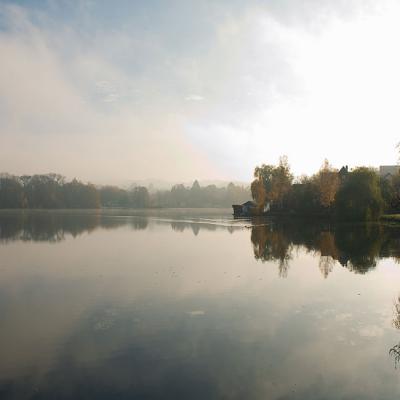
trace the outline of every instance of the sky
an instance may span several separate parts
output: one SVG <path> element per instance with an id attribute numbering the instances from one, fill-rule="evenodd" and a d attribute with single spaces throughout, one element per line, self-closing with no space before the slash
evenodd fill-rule
<path id="1" fill-rule="evenodd" d="M 98 0 L 50 0 L 0 1 L 0 171 L 19 175 L 54 172 L 96 183 L 113 183 L 133 180 L 156 179 L 174 182 L 209 179 L 250 181 L 255 165 L 277 163 L 281 155 L 286 155 L 295 175 L 311 174 L 320 168 L 326 157 L 334 167 L 366 165 L 377 166 L 397 163 L 396 145 L 400 140 L 400 55 L 398 42 L 400 37 L 400 2 L 388 0 L 264 0 L 162 0 Z"/>

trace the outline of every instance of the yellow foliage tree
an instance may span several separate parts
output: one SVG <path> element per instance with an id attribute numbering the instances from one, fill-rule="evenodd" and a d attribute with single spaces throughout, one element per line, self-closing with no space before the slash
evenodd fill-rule
<path id="1" fill-rule="evenodd" d="M 330 207 L 334 201 L 337 192 L 340 184 L 340 179 L 337 170 L 333 168 L 325 158 L 324 163 L 319 171 L 315 177 L 315 183 L 318 189 L 320 202 L 323 207 Z"/>

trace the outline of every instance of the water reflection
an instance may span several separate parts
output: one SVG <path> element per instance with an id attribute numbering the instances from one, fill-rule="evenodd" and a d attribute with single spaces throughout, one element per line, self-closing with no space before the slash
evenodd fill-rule
<path id="1" fill-rule="evenodd" d="M 69 235 L 76 237 L 84 233 L 90 233 L 99 228 L 109 229 L 113 229 L 128 223 L 126 220 L 115 218 L 100 214 L 92 213 L 73 214 L 52 212 L 22 212 L 20 213 L 2 213 L 0 216 L 0 242 L 19 241 L 59 242 L 65 239 Z M 134 229 L 145 229 L 147 226 L 147 219 L 141 220 L 134 219 L 129 222 Z"/>
<path id="2" fill-rule="evenodd" d="M 182 232 L 188 229 L 192 231 L 195 236 L 199 235 L 200 230 L 215 231 L 222 228 L 230 233 L 241 227 L 228 224 L 224 225 L 214 220 L 205 219 L 192 221 L 152 218 L 145 215 L 130 215 L 126 216 L 97 212 L 68 213 L 56 212 L 45 212 L 41 211 L 37 212 L 27 211 L 29 212 L 5 213 L 0 213 L 0 242 L 6 243 L 10 241 L 18 241 L 59 242 L 65 240 L 68 235 L 76 237 L 84 233 L 90 233 L 98 229 L 113 229 L 125 226 L 135 230 L 144 230 L 148 228 L 149 222 L 165 225 L 169 225 L 173 231 Z"/>
<path id="3" fill-rule="evenodd" d="M 363 274 L 374 268 L 379 259 L 391 257 L 400 263 L 400 228 L 376 224 L 342 225 L 290 223 L 281 223 L 256 219 L 246 224 L 251 223 L 251 241 L 255 259 L 264 262 L 277 262 L 279 277 L 288 277 L 291 260 L 300 248 L 319 257 L 319 268 L 324 278 L 328 277 L 336 263 L 356 273 Z M 222 221 L 210 219 L 190 220 L 156 219 L 143 215 L 135 216 L 112 215 L 105 213 L 79 213 L 39 212 L 28 212 L 24 213 L 0 213 L 0 244 L 12 241 L 32 241 L 56 243 L 65 240 L 68 235 L 74 237 L 100 229 L 113 229 L 125 227 L 135 230 L 144 230 L 149 227 L 149 223 L 170 226 L 172 230 L 179 233 L 189 230 L 197 237 L 201 230 L 211 231 L 224 230 L 231 233 L 238 229 L 246 228 L 245 224 L 236 225 L 227 219 Z"/>
<path id="4" fill-rule="evenodd" d="M 394 307 L 394 314 L 392 323 L 395 328 L 399 330 L 400 330 L 400 295 L 395 302 Z M 393 358 L 394 362 L 395 369 L 397 369 L 399 365 L 400 361 L 400 343 L 399 343 L 395 345 L 389 350 L 389 355 Z"/>
<path id="5" fill-rule="evenodd" d="M 327 278 L 336 262 L 354 272 L 363 274 L 374 268 L 378 260 L 382 258 L 393 257 L 396 261 L 400 261 L 400 229 L 395 227 L 377 224 L 345 225 L 330 226 L 318 224 L 287 224 L 272 223 L 256 225 L 252 229 L 251 238 L 255 259 L 263 261 L 277 261 L 279 268 L 279 276 L 287 277 L 290 261 L 293 257 L 293 252 L 302 248 L 320 257 L 319 265 L 322 275 Z"/>
<path id="6" fill-rule="evenodd" d="M 231 222 L 228 215 L 217 217 L 178 218 L 94 214 L 28 213 L 0 215 L 0 318 L 1 326 L 0 399 L 92 399 L 163 398 L 218 399 L 222 398 L 271 399 L 391 399 L 399 395 L 397 367 L 400 361 L 400 345 L 395 328 L 400 328 L 400 300 L 396 304 L 392 327 L 392 299 L 397 292 L 400 273 L 390 258 L 399 259 L 399 232 L 398 228 L 375 225 L 346 226 L 281 224 L 261 220 L 241 223 Z M 40 241 L 40 245 L 32 245 L 26 241 Z"/>

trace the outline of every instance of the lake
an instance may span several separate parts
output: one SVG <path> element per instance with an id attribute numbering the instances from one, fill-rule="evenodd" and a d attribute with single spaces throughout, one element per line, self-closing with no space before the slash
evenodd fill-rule
<path id="1" fill-rule="evenodd" d="M 400 227 L 379 225 L 280 223 L 268 220 L 233 220 L 230 210 L 203 210 L 103 211 L 0 212 L 0 399 L 351 399 L 394 399 L 400 396 Z"/>

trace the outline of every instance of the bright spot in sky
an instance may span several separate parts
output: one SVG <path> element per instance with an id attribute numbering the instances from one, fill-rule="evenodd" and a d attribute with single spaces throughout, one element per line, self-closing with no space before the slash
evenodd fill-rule
<path id="1" fill-rule="evenodd" d="M 346 165 L 373 165 L 396 163 L 395 145 L 399 141 L 400 117 L 398 110 L 400 87 L 400 54 L 397 50 L 398 40 L 400 36 L 400 8 L 394 5 L 378 14 L 358 17 L 349 21 L 334 19 L 316 33 L 273 24 L 268 18 L 260 17 L 259 24 L 264 27 L 262 34 L 266 42 L 272 36 L 282 44 L 290 71 L 288 78 L 292 81 L 291 93 L 270 93 L 266 91 L 258 101 L 267 105 L 259 109 L 255 103 L 254 109 L 243 115 L 238 128 L 233 125 L 222 126 L 217 122 L 213 125 L 207 124 L 203 126 L 203 133 L 207 139 L 203 142 L 211 154 L 222 148 L 220 155 L 230 169 L 243 168 L 249 175 L 255 163 L 275 163 L 282 154 L 288 155 L 296 174 L 315 172 L 326 157 L 337 166 Z M 269 56 L 260 43 L 258 61 L 267 65 Z M 193 129 L 198 140 L 197 144 L 201 146 L 200 133 Z"/>

